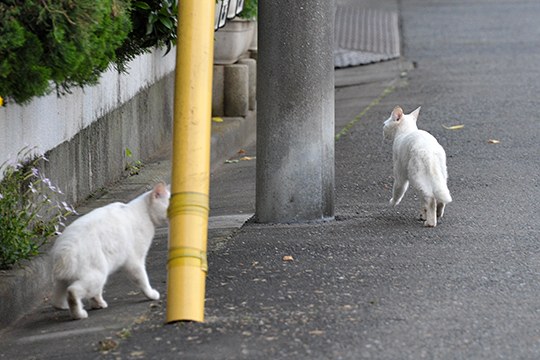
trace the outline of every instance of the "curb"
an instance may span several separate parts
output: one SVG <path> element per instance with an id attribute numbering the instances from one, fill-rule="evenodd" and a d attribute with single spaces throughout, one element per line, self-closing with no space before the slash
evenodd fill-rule
<path id="1" fill-rule="evenodd" d="M 46 292 L 51 286 L 49 258 L 48 254 L 45 254 L 23 264 L 19 269 L 15 269 L 8 271 L 0 271 L 0 297 L 2 300 L 0 303 L 0 329 L 3 329 L 16 321 L 24 314 L 34 308 L 37 303 L 44 297 Z"/>
<path id="2" fill-rule="evenodd" d="M 47 299 L 48 293 L 52 287 L 51 267 L 48 252 L 23 264 L 20 268 L 7 271 L 0 271 L 0 332 Z M 170 161 L 172 150 L 172 142 L 168 145 L 144 166 L 139 175 L 124 178 L 88 199 L 76 209 L 82 214 L 113 201 L 128 201 L 147 190 L 152 182 L 159 180 L 170 181 Z M 250 111 L 246 117 L 224 118 L 222 123 L 213 123 L 211 141 L 211 172 L 215 171 L 227 159 L 236 153 L 239 149 L 255 140 L 256 124 L 256 111 Z"/>
<path id="3" fill-rule="evenodd" d="M 415 68 L 414 63 L 403 58 L 396 59 L 375 63 L 363 66 L 351 67 L 335 69 L 335 87 L 338 88 L 378 82 L 396 78 L 393 74 L 402 74 L 412 70 Z"/>

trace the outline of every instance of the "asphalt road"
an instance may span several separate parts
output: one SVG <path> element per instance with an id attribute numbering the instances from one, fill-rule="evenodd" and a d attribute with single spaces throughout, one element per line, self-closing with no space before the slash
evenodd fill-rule
<path id="1" fill-rule="evenodd" d="M 311 224 L 267 225 L 249 223 L 238 230 L 225 231 L 208 245 L 210 270 L 207 282 L 206 322 L 163 325 L 165 303 L 137 303 L 136 310 L 145 309 L 142 316 L 126 313 L 114 315 L 114 309 L 128 308 L 129 300 L 111 301 L 109 309 L 90 314 L 90 319 L 107 313 L 125 319 L 127 332 L 109 332 L 116 345 L 104 352 L 95 336 L 79 343 L 59 342 L 44 348 L 50 356 L 37 358 L 70 358 L 81 348 L 80 358 L 147 359 L 467 359 L 540 359 L 540 291 L 539 180 L 540 176 L 538 115 L 540 86 L 540 3 L 536 1 L 463 1 L 449 0 L 427 1 L 402 0 L 400 4 L 404 58 L 417 64 L 377 104 L 370 101 L 378 97 L 381 84 L 366 84 L 336 90 L 336 104 L 358 98 L 358 114 L 371 102 L 371 108 L 336 143 L 336 221 Z M 422 105 L 418 126 L 431 132 L 445 148 L 448 156 L 449 187 L 455 202 L 448 205 L 443 221 L 436 228 L 427 229 L 417 220 L 419 199 L 411 189 L 396 210 L 387 206 L 391 195 L 391 146 L 382 142 L 382 123 L 398 103 L 408 112 Z M 213 192 L 227 195 L 212 203 L 221 216 L 253 212 L 254 180 L 254 161 L 227 165 L 214 175 Z M 151 280 L 163 294 L 166 238 L 162 232 L 150 253 Z M 464 125 L 455 131 L 444 128 L 454 125 Z M 294 261 L 283 261 L 283 256 L 292 256 Z"/>

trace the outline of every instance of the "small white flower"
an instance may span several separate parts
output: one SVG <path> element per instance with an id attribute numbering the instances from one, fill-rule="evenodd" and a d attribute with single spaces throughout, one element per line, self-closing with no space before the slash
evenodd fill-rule
<path id="1" fill-rule="evenodd" d="M 52 183 L 50 180 L 50 179 L 44 177 L 43 179 L 42 177 L 42 181 L 51 191 L 56 192 L 56 188 Z"/>
<path id="2" fill-rule="evenodd" d="M 29 183 L 29 188 L 31 192 L 35 194 L 36 193 L 38 192 L 36 188 L 35 188 L 33 183 Z"/>

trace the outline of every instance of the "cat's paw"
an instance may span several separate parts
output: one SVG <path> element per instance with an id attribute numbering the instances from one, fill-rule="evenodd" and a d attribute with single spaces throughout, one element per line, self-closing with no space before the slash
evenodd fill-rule
<path id="1" fill-rule="evenodd" d="M 82 309 L 74 311 L 71 313 L 72 319 L 77 320 L 88 318 L 88 314 L 86 310 Z"/>
<path id="2" fill-rule="evenodd" d="M 428 221 L 424 221 L 424 227 L 429 227 L 431 228 L 436 227 L 436 223 L 435 223 Z"/>
<path id="3" fill-rule="evenodd" d="M 108 304 L 102 299 L 93 298 L 91 299 L 90 300 L 90 304 L 92 309 L 104 309 L 108 307 Z"/>
<path id="4" fill-rule="evenodd" d="M 149 291 L 144 294 L 150 299 L 153 300 L 158 300 L 160 299 L 160 295 L 158 291 L 154 289 L 150 289 Z"/>
<path id="5" fill-rule="evenodd" d="M 62 299 L 64 300 L 53 301 L 52 304 L 52 306 L 57 309 L 64 310 L 70 309 L 66 299 Z"/>

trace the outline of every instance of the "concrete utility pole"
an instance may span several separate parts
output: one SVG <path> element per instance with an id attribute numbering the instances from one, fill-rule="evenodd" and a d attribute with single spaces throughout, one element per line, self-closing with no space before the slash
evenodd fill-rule
<path id="1" fill-rule="evenodd" d="M 259 2 L 258 31 L 257 106 L 257 163 L 256 216 L 258 222 L 298 222 L 334 217 L 334 82 L 333 39 L 335 0 L 273 0 Z"/>

